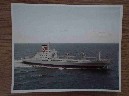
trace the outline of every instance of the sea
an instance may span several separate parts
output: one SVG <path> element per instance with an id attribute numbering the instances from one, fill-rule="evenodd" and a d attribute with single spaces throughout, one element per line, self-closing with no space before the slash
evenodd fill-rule
<path id="1" fill-rule="evenodd" d="M 110 59 L 111 61 L 107 70 L 93 69 L 69 69 L 51 68 L 53 67 L 48 68 L 44 67 L 32 66 L 21 63 L 21 58 L 28 56 L 30 57 L 35 55 L 38 51 L 41 51 L 41 43 L 15 43 L 14 46 L 14 67 L 14 84 L 13 89 L 16 90 L 26 90 L 45 89 L 102 89 L 115 90 L 119 90 L 119 44 L 117 43 L 51 43 L 50 46 L 51 49 L 55 49 L 58 51 L 58 55 L 60 56 L 65 54 L 68 53 L 75 56 L 79 58 L 81 53 L 85 53 L 86 56 L 91 57 L 98 57 L 99 52 L 101 52 L 101 57 L 102 59 L 107 58 L 105 59 Z"/>

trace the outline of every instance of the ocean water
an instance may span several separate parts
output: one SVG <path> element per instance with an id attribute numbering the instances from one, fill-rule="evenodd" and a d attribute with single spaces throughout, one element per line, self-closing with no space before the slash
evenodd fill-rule
<path id="1" fill-rule="evenodd" d="M 94 43 L 90 44 L 82 43 L 73 43 L 75 44 L 69 43 L 58 43 L 60 44 L 54 43 L 50 44 L 50 48 L 55 49 L 58 51 L 58 55 L 63 55 L 67 53 L 77 56 L 77 58 L 80 58 L 80 53 L 82 52 L 86 54 L 86 56 L 98 57 L 98 54 L 101 50 L 101 58 L 104 58 L 111 59 L 111 63 L 108 70 L 88 69 L 63 69 L 63 70 L 56 68 L 55 68 L 35 67 L 20 63 L 22 62 L 20 61 L 16 61 L 27 56 L 32 56 L 37 52 L 41 50 L 41 45 L 43 44 L 38 44 L 32 43 L 34 44 L 14 44 L 14 90 L 24 90 L 43 89 L 103 89 L 118 90 L 119 88 L 119 66 L 118 62 L 119 58 L 119 44 L 98 44 Z"/>

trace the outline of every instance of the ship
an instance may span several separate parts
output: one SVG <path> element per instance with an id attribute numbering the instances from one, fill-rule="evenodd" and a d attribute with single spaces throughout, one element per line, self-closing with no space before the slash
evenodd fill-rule
<path id="1" fill-rule="evenodd" d="M 101 56 L 101 52 L 99 52 L 98 56 L 98 60 L 97 57 L 86 57 L 84 54 L 84 52 L 82 58 L 78 59 L 74 57 L 76 56 L 71 55 L 68 53 L 67 53 L 63 56 L 58 56 L 57 51 L 55 49 L 51 49 L 50 46 L 49 42 L 48 44 L 45 44 L 41 45 L 41 51 L 37 52 L 34 56 L 30 57 L 26 57 L 22 59 L 22 63 L 31 65 L 36 66 L 38 66 L 51 67 L 49 68 L 53 67 L 66 69 L 64 68 L 75 68 L 88 69 L 86 68 L 91 69 L 108 69 L 109 63 L 110 65 L 110 60 L 108 59 L 102 59 Z"/>

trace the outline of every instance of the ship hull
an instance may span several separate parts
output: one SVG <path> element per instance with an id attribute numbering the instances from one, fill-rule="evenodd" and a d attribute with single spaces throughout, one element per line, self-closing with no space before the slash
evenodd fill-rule
<path id="1" fill-rule="evenodd" d="M 105 69 L 106 68 L 107 69 L 108 68 L 108 64 L 105 62 L 96 62 L 82 63 L 78 63 L 64 62 L 34 62 L 28 61 L 24 61 L 21 63 L 28 64 L 34 66 L 38 66 L 51 67 L 56 67 L 69 68 L 81 68 L 81 69 L 85 68 L 94 69 L 98 68 L 101 69 Z"/>

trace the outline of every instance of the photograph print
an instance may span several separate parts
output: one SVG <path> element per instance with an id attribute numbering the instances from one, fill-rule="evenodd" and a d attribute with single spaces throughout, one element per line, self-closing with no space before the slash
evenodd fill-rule
<path id="1" fill-rule="evenodd" d="M 32 4 L 12 3 L 11 6 L 12 28 L 12 85 L 11 92 L 14 93 L 40 92 L 56 92 L 79 91 L 98 91 L 121 92 L 121 49 L 122 29 L 122 25 L 123 5 L 73 5 L 51 4 Z"/>

